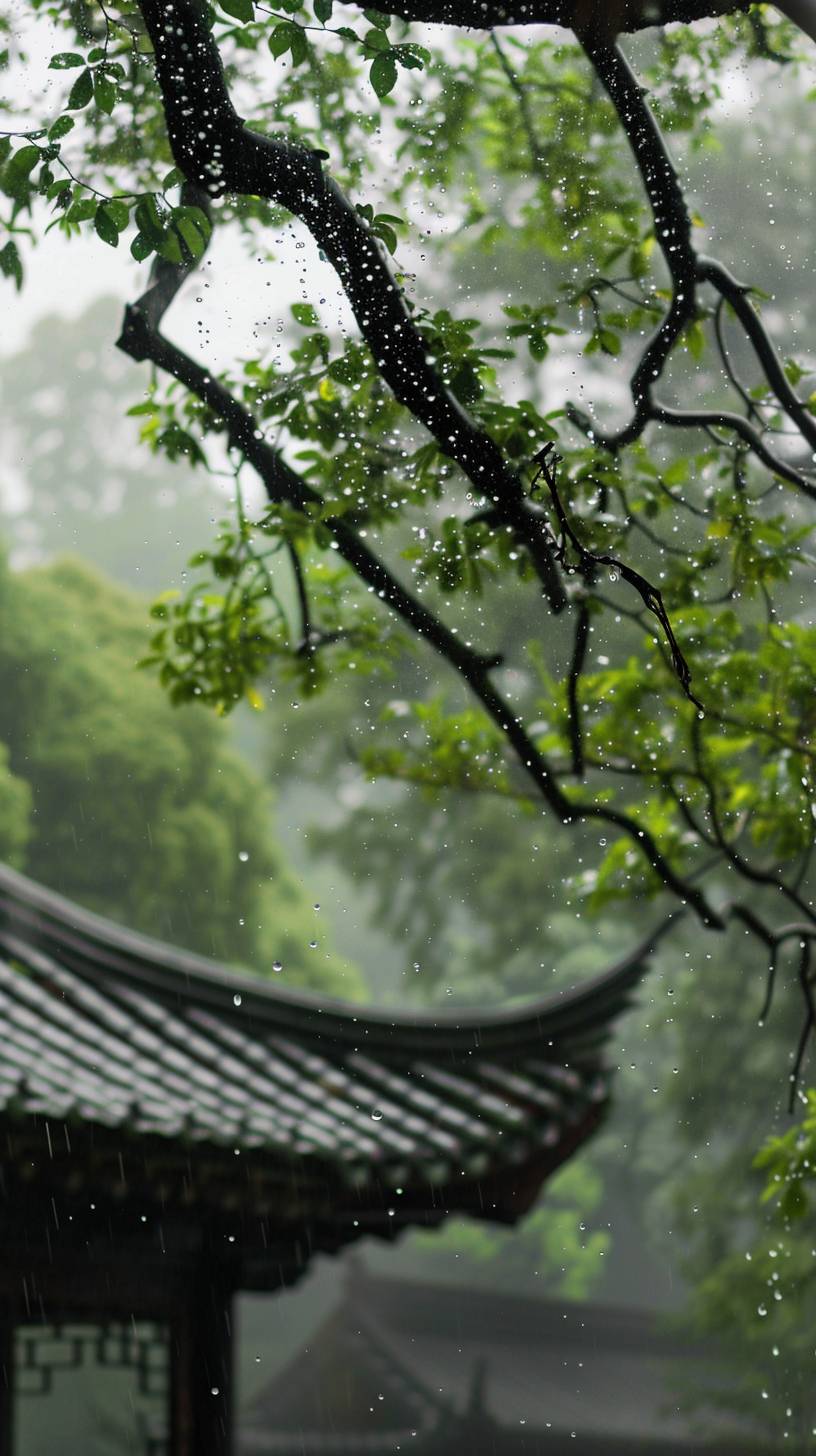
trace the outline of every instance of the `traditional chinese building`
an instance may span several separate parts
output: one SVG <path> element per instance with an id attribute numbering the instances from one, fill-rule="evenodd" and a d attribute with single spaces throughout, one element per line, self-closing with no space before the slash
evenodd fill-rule
<path id="1" fill-rule="evenodd" d="M 612 1020 L 626 1006 L 650 947 L 585 986 L 518 1009 L 452 1015 L 395 1013 L 343 1005 L 244 975 L 108 923 L 6 868 L 0 870 L 0 1456 L 12 1456 L 16 1400 L 24 1390 L 47 1389 L 56 1369 L 80 1367 L 86 1359 L 137 1370 L 140 1382 L 162 1394 L 162 1416 L 145 1435 L 145 1451 L 176 1456 L 226 1456 L 233 1451 L 232 1306 L 237 1291 L 273 1291 L 297 1280 L 316 1251 L 332 1253 L 368 1234 L 390 1239 L 409 1226 L 432 1227 L 454 1212 L 512 1224 L 527 1211 L 545 1179 L 596 1129 L 610 1094 L 602 1053 Z"/>
<path id="2" fill-rule="evenodd" d="M 717 1346 L 687 1339 L 649 1311 L 509 1294 L 492 1289 L 421 1282 L 376 1274 L 356 1257 L 348 1265 L 341 1294 L 303 1347 L 259 1390 L 242 1410 L 237 1442 L 238 1456 L 389 1456 L 396 1451 L 418 1456 L 561 1456 L 743 1456 L 760 1450 L 747 1424 L 707 1412 L 703 1435 L 685 1405 L 690 1391 L 721 1390 L 726 1376 Z"/>

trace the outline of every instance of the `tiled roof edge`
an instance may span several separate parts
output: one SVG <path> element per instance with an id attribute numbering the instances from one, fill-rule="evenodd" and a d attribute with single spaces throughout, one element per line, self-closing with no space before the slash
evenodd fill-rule
<path id="1" fill-rule="evenodd" d="M 5 865 L 0 865 L 0 941 L 5 927 L 19 939 L 55 954 L 61 962 L 100 982 L 113 974 L 171 1000 L 183 1000 L 231 1012 L 235 995 L 241 994 L 243 1015 L 267 1021 L 279 1031 L 334 1037 L 372 1046 L 384 1041 L 412 1055 L 423 1047 L 463 1049 L 533 1051 L 557 1039 L 561 1045 L 592 1027 L 604 1027 L 627 1007 L 653 950 L 683 912 L 667 917 L 638 946 L 603 973 L 565 991 L 516 1006 L 478 1010 L 409 1011 L 356 1006 L 334 998 L 280 986 L 120 926 L 84 908 Z"/>

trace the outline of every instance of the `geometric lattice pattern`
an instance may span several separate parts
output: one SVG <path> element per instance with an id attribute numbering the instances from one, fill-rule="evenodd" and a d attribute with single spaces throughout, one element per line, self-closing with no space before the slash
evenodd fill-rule
<path id="1" fill-rule="evenodd" d="M 167 1396 L 169 1386 L 169 1354 L 167 1330 L 163 1325 L 141 1322 L 137 1324 L 131 1322 L 96 1326 L 85 1324 L 20 1326 L 15 1333 L 15 1392 L 19 1395 L 40 1395 L 50 1393 L 55 1375 L 89 1366 L 105 1369 L 126 1370 L 135 1373 L 139 1395 L 160 1397 Z"/>

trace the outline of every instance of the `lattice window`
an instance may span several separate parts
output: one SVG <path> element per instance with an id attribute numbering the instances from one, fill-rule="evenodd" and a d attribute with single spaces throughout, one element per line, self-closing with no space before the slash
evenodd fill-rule
<path id="1" fill-rule="evenodd" d="M 15 1443 L 15 1456 L 27 1456 L 26 1429 L 33 1431 L 39 1421 L 36 1412 L 43 1399 L 52 1407 L 55 1427 L 77 1397 L 85 1406 L 88 1425 L 109 1441 L 122 1440 L 122 1449 L 149 1456 L 168 1456 L 167 1438 L 170 1360 L 168 1331 L 164 1325 L 142 1321 L 126 1323 L 25 1325 L 16 1329 L 14 1385 L 20 1435 Z M 81 1383 L 75 1390 L 64 1377 L 76 1378 Z M 104 1372 L 110 1372 L 112 1380 L 106 1381 Z"/>

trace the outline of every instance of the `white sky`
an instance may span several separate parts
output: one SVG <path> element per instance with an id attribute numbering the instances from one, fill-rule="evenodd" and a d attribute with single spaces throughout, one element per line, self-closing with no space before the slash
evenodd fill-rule
<path id="1" fill-rule="evenodd" d="M 200 271 L 184 287 L 165 321 L 166 331 L 188 350 L 204 349 L 209 367 L 218 370 L 258 350 L 259 334 L 272 350 L 284 342 L 292 303 L 307 298 L 318 307 L 326 327 L 348 327 L 351 319 L 332 269 L 320 259 L 308 235 L 298 225 L 296 234 L 286 229 L 273 244 L 277 260 L 249 262 L 241 240 L 221 232 Z M 26 274 L 23 292 L 17 295 L 9 281 L 0 279 L 4 323 L 0 335 L 0 357 L 7 356 L 23 346 L 34 321 L 53 312 L 75 318 L 99 295 L 113 295 L 124 303 L 134 300 L 146 285 L 149 266 L 134 263 L 125 240 L 114 250 L 93 235 L 68 240 L 57 230 L 42 237 L 50 212 L 43 208 L 36 247 L 23 246 Z M 31 57 L 23 73 L 14 67 L 3 80 L 12 87 L 11 100 L 25 88 L 27 108 L 40 95 L 50 111 L 48 91 L 65 88 L 66 74 L 47 71 L 47 61 L 54 48 L 55 29 L 41 17 L 33 20 L 27 0 L 2 0 Z M 751 111 L 762 106 L 762 97 L 751 92 L 746 77 L 733 70 L 727 79 L 720 113 L 743 112 L 749 125 Z M 443 234 L 456 220 L 430 216 L 424 209 L 422 223 Z M 388 169 L 388 140 L 382 136 L 371 144 L 380 148 L 386 174 Z M 377 204 L 376 183 L 368 182 L 365 192 Z M 403 246 L 400 254 L 403 265 L 412 263 L 411 251 Z"/>

